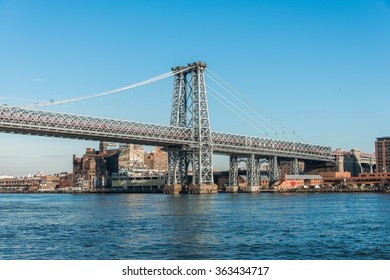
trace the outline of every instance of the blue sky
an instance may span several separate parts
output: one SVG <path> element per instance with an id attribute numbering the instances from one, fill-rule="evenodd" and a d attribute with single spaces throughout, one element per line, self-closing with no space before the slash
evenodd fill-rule
<path id="1" fill-rule="evenodd" d="M 373 152 L 375 137 L 389 136 L 390 72 L 390 0 L 348 0 L 306 1 L 301 0 L 227 1 L 24 1 L 0 0 L 0 103 L 22 105 L 54 99 L 58 100 L 97 93 L 135 83 L 168 72 L 171 67 L 201 60 L 206 62 L 209 68 L 256 104 L 257 110 L 279 127 L 293 130 L 310 143 Z M 81 155 L 87 146 L 98 147 L 96 142 L 4 134 L 0 134 L 0 175 L 22 175 L 42 170 L 48 173 L 71 170 L 72 153 Z M 49 108 L 54 111 L 63 111 L 168 125 L 173 81 L 168 79 L 144 88 L 88 102 Z M 239 119 L 215 100 L 208 98 L 212 130 L 251 135 L 262 136 L 259 132 Z M 226 167 L 225 161 L 216 159 L 216 168 Z"/>

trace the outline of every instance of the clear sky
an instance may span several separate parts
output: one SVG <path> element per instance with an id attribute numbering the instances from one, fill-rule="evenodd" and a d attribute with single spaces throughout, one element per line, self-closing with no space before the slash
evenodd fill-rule
<path id="1" fill-rule="evenodd" d="M 323 0 L 193 1 L 80 1 L 0 0 L 0 104 L 22 105 L 54 99 L 58 100 L 97 93 L 135 83 L 170 71 L 171 67 L 201 60 L 207 63 L 209 68 L 256 104 L 256 108 L 280 127 L 289 128 L 311 143 L 347 149 L 358 148 L 366 152 L 373 152 L 375 137 L 390 136 L 389 119 L 390 85 L 390 0 Z M 48 173 L 72 170 L 72 154 L 82 155 L 86 147 L 98 147 L 97 142 L 2 134 L 0 149 L 0 175 L 24 175 L 42 170 Z M 173 86 L 172 78 L 146 87 L 93 101 L 48 108 L 54 111 L 62 111 L 169 125 L 169 118 Z M 213 99 L 208 98 L 212 130 L 259 136 L 263 136 Z M 216 169 L 227 166 L 225 161 L 216 159 Z"/>

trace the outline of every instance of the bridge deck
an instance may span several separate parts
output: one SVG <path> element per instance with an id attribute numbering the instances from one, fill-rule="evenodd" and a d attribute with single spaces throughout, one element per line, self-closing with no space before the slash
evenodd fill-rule
<path id="1" fill-rule="evenodd" d="M 6 106 L 0 106 L 0 132 L 59 137 L 77 139 L 109 141 L 113 142 L 165 146 L 177 145 L 190 147 L 198 143 L 192 139 L 191 128 L 186 128 L 176 127 L 110 119 L 37 110 Z M 322 161 L 332 161 L 331 149 L 328 147 L 295 142 L 214 132 L 212 133 L 213 152 L 223 154 L 253 154 L 261 156 L 274 156 Z"/>

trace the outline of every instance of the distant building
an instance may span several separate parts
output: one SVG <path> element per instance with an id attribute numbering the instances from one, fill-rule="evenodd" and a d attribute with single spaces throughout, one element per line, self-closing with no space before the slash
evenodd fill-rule
<path id="1" fill-rule="evenodd" d="M 390 184 L 390 172 L 378 172 L 376 173 L 371 173 L 359 174 L 359 178 L 353 178 L 357 184 L 365 184 L 381 186 L 389 186 Z"/>
<path id="2" fill-rule="evenodd" d="M 0 177 L 0 192 L 53 192 L 59 190 L 65 190 L 71 186 L 71 181 L 72 175 L 65 172 L 59 174 L 51 175 L 44 175 L 42 171 L 33 176 L 27 176 L 19 178 L 7 176 Z"/>
<path id="3" fill-rule="evenodd" d="M 87 148 L 85 154 L 80 158 L 73 154 L 73 185 L 80 189 L 92 189 L 109 185 L 108 179 L 111 174 L 118 171 L 118 149 L 113 149 L 111 150 L 107 149 L 107 145 L 105 142 L 101 142 L 99 151 L 95 151 L 95 149 L 91 148 Z"/>
<path id="4" fill-rule="evenodd" d="M 292 170 L 292 166 L 291 162 L 287 161 L 282 161 L 279 166 L 280 176 L 282 177 L 289 174 L 293 174 L 294 172 L 293 168 Z M 298 164 L 298 172 L 299 174 L 303 174 L 305 165 L 304 162 L 305 161 L 299 161 Z"/>
<path id="5" fill-rule="evenodd" d="M 366 173 L 362 173 L 357 176 L 351 176 L 351 172 L 320 172 L 320 176 L 322 176 L 324 185 L 331 185 L 335 186 L 346 185 L 366 185 L 387 186 L 390 184 L 390 173 L 386 172 Z"/>
<path id="6" fill-rule="evenodd" d="M 336 170 L 331 171 L 342 172 L 347 171 L 351 173 L 351 176 L 357 176 L 362 173 L 373 173 L 376 166 L 375 154 L 362 152 L 358 149 L 352 149 L 349 151 L 344 151 L 341 147 L 332 152 L 334 153 L 336 164 Z M 327 172 L 326 170 L 322 172 Z"/>
<path id="7" fill-rule="evenodd" d="M 377 166 L 377 172 L 390 172 L 390 137 L 380 137 L 382 138 L 377 138 L 377 140 L 375 143 L 376 160 Z"/>
<path id="8" fill-rule="evenodd" d="M 73 187 L 77 190 L 90 190 L 103 187 L 107 187 L 111 185 L 110 179 L 112 175 L 117 173 L 122 170 L 147 169 L 156 170 L 160 172 L 166 172 L 168 163 L 168 154 L 160 147 L 156 147 L 154 151 L 150 153 L 145 153 L 143 146 L 131 144 L 122 144 L 118 146 L 117 144 L 110 144 L 106 142 L 100 142 L 99 152 L 92 148 L 87 148 L 85 154 L 81 157 L 73 156 Z"/>
<path id="9" fill-rule="evenodd" d="M 323 181 L 324 184 L 333 185 L 339 185 L 346 182 L 348 180 L 350 180 L 351 176 L 351 172 L 347 171 L 343 172 L 321 172 L 318 174 L 322 177 Z"/>
<path id="10" fill-rule="evenodd" d="M 143 146 L 131 144 L 123 144 L 119 146 L 118 163 L 118 168 L 119 170 L 132 168 L 134 166 L 140 166 L 144 164 L 144 157 L 145 151 Z"/>
<path id="11" fill-rule="evenodd" d="M 46 175 L 40 177 L 40 181 L 38 191 L 41 192 L 50 192 L 54 191 L 59 188 L 60 184 L 60 179 L 58 176 Z"/>
<path id="12" fill-rule="evenodd" d="M 27 192 L 33 189 L 38 187 L 39 183 L 37 181 L 36 183 L 31 180 L 26 180 L 23 178 L 17 179 L 19 178 L 8 176 L 1 176 L 0 179 L 0 193 L 13 192 Z"/>
<path id="13" fill-rule="evenodd" d="M 246 188 L 248 185 L 248 179 L 246 175 L 239 175 L 238 178 L 238 185 L 240 189 Z"/>
<path id="14" fill-rule="evenodd" d="M 281 178 L 280 182 L 281 183 L 277 186 L 278 190 L 285 190 L 298 188 L 306 186 L 308 187 L 313 186 L 317 186 L 322 184 L 322 177 L 319 175 L 286 175 Z"/>
<path id="15" fill-rule="evenodd" d="M 144 159 L 144 163 L 148 168 L 152 170 L 156 170 L 162 172 L 166 172 L 168 169 L 168 156 L 167 152 L 163 151 L 162 147 L 155 147 L 154 151 L 145 153 Z"/>

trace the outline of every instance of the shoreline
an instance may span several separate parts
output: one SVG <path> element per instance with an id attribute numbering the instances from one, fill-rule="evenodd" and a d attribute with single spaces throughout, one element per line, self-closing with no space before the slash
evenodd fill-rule
<path id="1" fill-rule="evenodd" d="M 271 193 L 275 194 L 282 193 L 390 193 L 390 187 L 379 187 L 374 189 L 335 189 L 331 190 L 327 189 L 298 189 L 276 190 L 262 190 L 255 192 L 236 192 L 236 194 L 246 193 L 257 194 Z M 86 190 L 82 191 L 78 190 L 62 190 L 40 191 L 33 191 L 35 192 L 27 191 L 8 191 L 0 190 L 0 195 L 3 194 L 163 194 L 163 192 L 161 191 L 150 192 L 146 191 L 126 191 L 94 190 Z M 231 192 L 219 191 L 218 193 L 233 193 Z"/>

